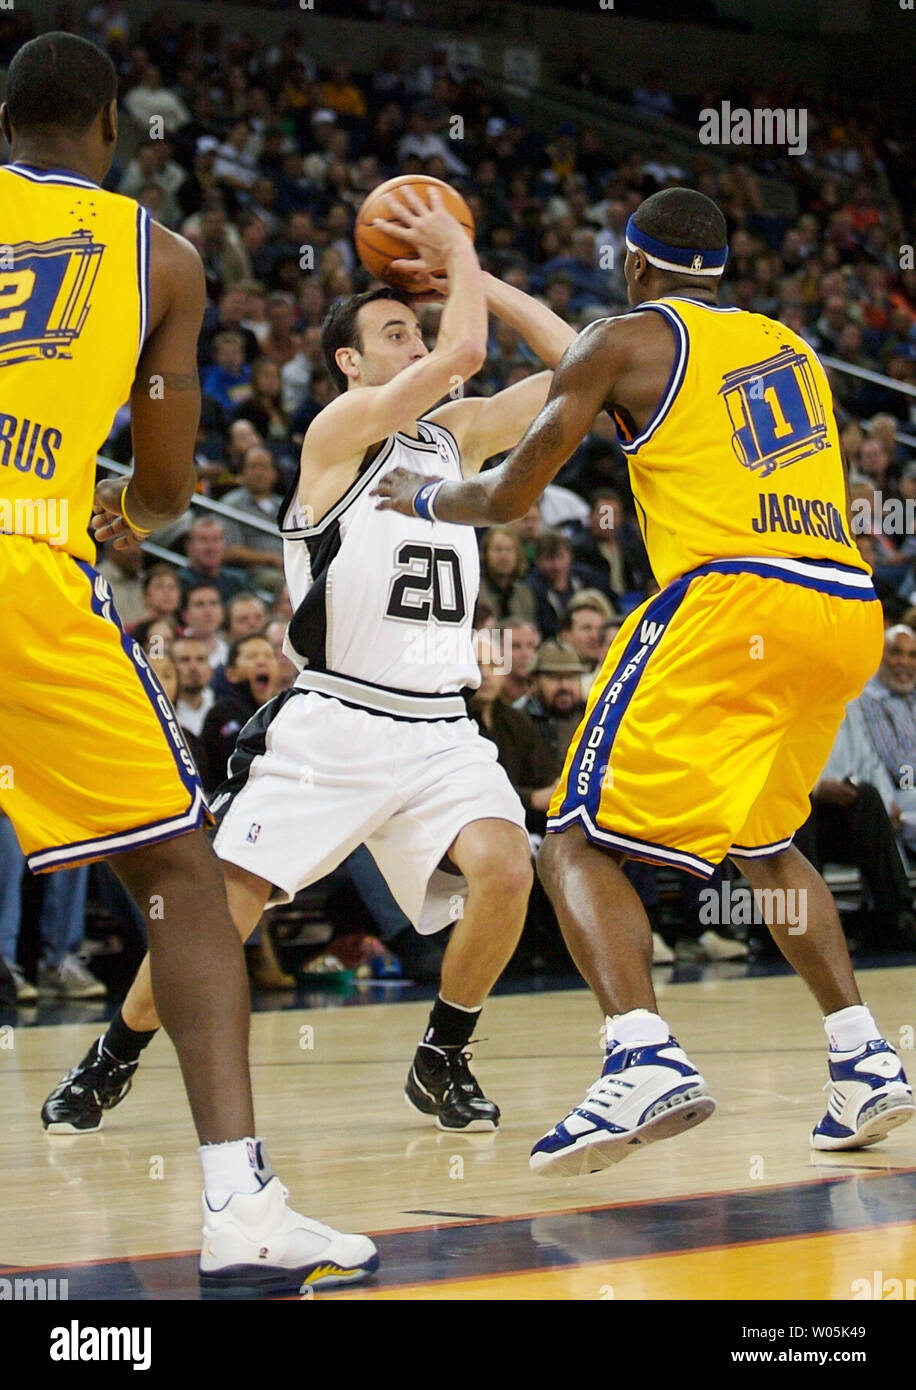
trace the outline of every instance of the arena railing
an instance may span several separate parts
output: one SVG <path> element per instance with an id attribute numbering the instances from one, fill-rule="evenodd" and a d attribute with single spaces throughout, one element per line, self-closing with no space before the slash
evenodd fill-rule
<path id="1" fill-rule="evenodd" d="M 193 494 L 187 511 L 192 512 L 196 510 L 231 520 L 276 539 L 278 533 L 277 523 L 242 512 L 218 500 L 199 494 Z M 144 553 L 180 568 L 187 566 L 187 556 L 153 540 L 142 541 L 141 548 Z M 117 477 L 130 477 L 132 468 L 99 454 L 96 461 L 98 467 Z M 274 596 L 260 589 L 252 589 L 267 602 L 272 602 Z M 162 530 L 168 531 L 174 528 L 174 523 Z"/>

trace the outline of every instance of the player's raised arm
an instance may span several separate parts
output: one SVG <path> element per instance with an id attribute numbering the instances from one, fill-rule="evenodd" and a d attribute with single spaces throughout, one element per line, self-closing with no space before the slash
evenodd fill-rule
<path id="1" fill-rule="evenodd" d="M 205 278 L 199 254 L 187 241 L 152 222 L 150 289 L 152 327 L 141 353 L 130 402 L 134 464 L 134 471 L 126 486 L 122 480 L 106 480 L 96 490 L 95 539 L 100 542 L 114 537 L 122 546 L 130 543 L 129 534 L 146 535 L 184 514 L 195 488 L 194 446 L 199 422 L 201 399 L 197 362 L 197 343 L 206 302 Z"/>
<path id="2" fill-rule="evenodd" d="M 391 197 L 392 210 L 400 222 L 380 221 L 381 228 L 413 244 L 420 258 L 403 263 L 421 273 L 444 265 L 449 283 L 435 348 L 427 353 L 420 340 L 417 358 L 385 384 L 344 393 L 326 407 L 310 426 L 304 451 L 336 459 L 356 456 L 370 446 L 416 420 L 454 387 L 478 371 L 486 358 L 487 312 L 481 272 L 472 243 L 459 222 L 443 209 L 437 190 L 430 193 L 434 206 L 428 209 L 409 188 L 402 190 L 403 204 Z M 397 312 L 400 306 L 393 300 L 390 321 L 381 326 L 385 334 L 416 332 Z M 345 373 L 352 364 L 355 348 L 338 349 L 337 362 Z"/>
<path id="3" fill-rule="evenodd" d="M 574 340 L 557 367 L 546 403 L 512 454 L 499 467 L 459 483 L 436 484 L 433 513 L 438 520 L 477 525 L 507 522 L 523 516 L 581 442 L 603 404 L 613 396 L 615 385 L 626 365 L 627 350 L 613 320 L 602 320 L 588 327 Z M 418 514 L 414 503 L 417 492 L 430 481 L 396 468 L 383 478 L 374 491 L 381 509 L 393 508 L 409 515 Z"/>
<path id="4" fill-rule="evenodd" d="M 466 477 L 475 474 L 487 459 L 515 445 L 545 402 L 552 380 L 551 372 L 541 372 L 489 397 L 449 402 L 434 412 L 430 418 L 448 428 L 455 437 L 461 453 L 463 473 Z M 535 354 L 550 368 L 555 368 L 576 336 L 575 331 L 543 303 L 484 271 L 483 279 L 489 311 L 518 331 Z"/>

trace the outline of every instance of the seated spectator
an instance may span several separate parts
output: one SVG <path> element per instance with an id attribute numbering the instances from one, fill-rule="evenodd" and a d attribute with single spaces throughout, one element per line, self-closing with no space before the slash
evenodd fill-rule
<path id="1" fill-rule="evenodd" d="M 206 716 L 200 738 L 203 765 L 200 769 L 206 792 L 212 793 L 225 778 L 228 761 L 234 749 L 238 733 L 256 711 L 276 692 L 277 660 L 270 642 L 262 635 L 238 637 L 229 650 L 226 669 L 232 692 L 215 702 Z"/>
<path id="2" fill-rule="evenodd" d="M 179 98 L 168 88 L 163 86 L 159 68 L 149 63 L 143 73 L 141 81 L 127 92 L 123 99 L 123 105 L 140 128 L 147 134 L 151 131 L 150 119 L 154 117 L 162 120 L 164 130 L 170 135 L 190 120 L 190 114 Z"/>
<path id="3" fill-rule="evenodd" d="M 916 944 L 916 922 L 911 891 L 891 819 L 877 787 L 852 775 L 821 777 L 811 794 L 811 816 L 795 834 L 795 844 L 822 874 L 826 862 L 857 867 L 869 896 L 869 911 L 864 915 L 866 944 L 875 950 L 912 949 Z M 842 727 L 825 771 L 837 772 L 841 766 L 850 766 L 839 751 L 850 743 L 850 731 Z"/>
<path id="4" fill-rule="evenodd" d="M 214 516 L 204 516 L 193 522 L 188 533 L 186 548 L 187 565 L 179 571 L 178 578 L 187 593 L 191 586 L 205 581 L 214 585 L 218 591 L 223 605 L 236 594 L 248 588 L 247 578 L 243 571 L 232 567 L 224 566 L 226 540 L 224 524 Z"/>
<path id="5" fill-rule="evenodd" d="M 216 180 L 232 193 L 249 193 L 258 177 L 256 156 L 252 148 L 252 129 L 247 119 L 242 118 L 233 123 L 224 141 L 218 148 L 213 172 Z"/>
<path id="6" fill-rule="evenodd" d="M 481 566 L 480 599 L 490 610 L 498 623 L 510 617 L 521 618 L 533 623 L 536 613 L 535 598 L 522 580 L 528 568 L 518 535 L 512 528 L 497 526 L 488 529 L 481 543 Z"/>
<path id="7" fill-rule="evenodd" d="M 574 568 L 572 543 L 560 531 L 546 530 L 540 535 L 535 544 L 535 568 L 525 581 L 535 599 L 535 621 L 543 637 L 556 638 L 559 630 L 560 619 L 574 595 L 586 585 Z"/>
<path id="8" fill-rule="evenodd" d="M 142 586 L 144 611 L 140 619 L 146 621 L 161 618 L 171 618 L 176 620 L 182 601 L 181 587 L 175 570 L 170 565 L 163 563 L 156 563 L 147 570 L 143 577 Z M 136 636 L 136 626 L 129 630 Z"/>
<path id="9" fill-rule="evenodd" d="M 868 756 L 868 772 L 860 780 L 870 782 L 878 788 L 893 825 L 908 849 L 916 852 L 916 632 L 900 623 L 886 630 L 883 657 L 875 676 L 869 681 L 859 699 L 849 705 L 841 734 L 849 723 L 848 733 L 854 737 L 859 733 L 858 717 L 852 724 L 849 713 L 857 706 L 869 741 L 867 749 L 860 748 L 858 738 L 848 753 L 842 746 L 840 752 L 850 761 L 866 755 L 877 755 L 880 771 L 874 769 L 874 756 Z M 858 778 L 860 764 L 856 763 L 851 770 Z"/>
<path id="10" fill-rule="evenodd" d="M 597 305 L 604 309 L 610 308 L 611 288 L 608 272 L 599 268 L 595 234 L 592 230 L 582 227 L 573 232 L 571 240 L 571 251 L 569 255 L 558 255 L 544 264 L 541 273 L 547 286 L 558 277 L 565 277 L 572 288 L 567 308 L 569 315 L 575 316 L 591 305 Z"/>
<path id="11" fill-rule="evenodd" d="M 106 544 L 101 560 L 97 562 L 96 569 L 107 581 L 111 589 L 115 608 L 122 626 L 126 629 L 146 615 L 146 606 L 144 601 L 145 581 L 139 577 L 144 554 L 139 546 L 133 545 L 122 549 Z"/>
<path id="12" fill-rule="evenodd" d="M 536 726 L 527 714 L 510 706 L 498 697 L 502 678 L 498 673 L 489 653 L 478 643 L 478 658 L 481 674 L 481 684 L 469 698 L 468 707 L 482 734 L 496 743 L 498 759 L 522 801 L 526 814 L 526 823 L 530 832 L 542 835 L 546 829 L 546 813 L 560 770 L 550 756 Z"/>
<path id="13" fill-rule="evenodd" d="M 623 500 L 615 488 L 602 488 L 593 492 L 590 498 L 591 509 L 587 527 L 578 528 L 572 535 L 574 560 L 583 579 L 590 588 L 599 589 L 624 615 L 641 601 L 649 567 L 644 545 L 635 524 L 624 516 Z"/>
<path id="14" fill-rule="evenodd" d="M 226 606 L 226 637 L 230 644 L 239 637 L 263 633 L 268 620 L 267 608 L 263 600 L 255 594 L 243 592 L 233 597 Z"/>
<path id="15" fill-rule="evenodd" d="M 502 622 L 495 631 L 491 648 L 497 666 L 502 676 L 499 698 L 517 707 L 522 707 L 531 687 L 531 674 L 540 640 L 537 628 L 525 619 L 511 618 Z"/>
<path id="16" fill-rule="evenodd" d="M 539 501 L 535 501 L 524 516 L 511 524 L 521 542 L 525 557 L 529 565 L 533 564 L 535 543 L 542 530 L 541 510 Z"/>
<path id="17" fill-rule="evenodd" d="M 181 231 L 198 249 L 204 268 L 208 298 L 216 302 L 227 288 L 252 278 L 251 266 L 235 226 L 228 222 L 225 210 L 219 201 L 213 206 L 208 199 L 200 213 L 182 224 Z"/>
<path id="18" fill-rule="evenodd" d="M 90 972 L 78 954 L 83 939 L 89 868 L 85 866 L 62 870 L 47 876 L 39 925 L 43 954 L 39 969 L 37 989 L 25 976 L 17 961 L 18 943 L 22 912 L 22 884 L 27 864 L 10 820 L 0 811 L 0 956 L 6 963 L 15 982 L 17 1003 L 33 1003 L 39 994 L 68 999 L 100 999 L 106 996 L 106 986 Z"/>
<path id="19" fill-rule="evenodd" d="M 176 615 L 165 615 L 145 620 L 135 625 L 131 635 L 147 655 L 155 659 L 170 653 L 173 644 L 178 634 L 179 626 Z"/>
<path id="20" fill-rule="evenodd" d="M 580 679 L 582 698 L 586 699 L 607 649 L 604 628 L 614 617 L 609 603 L 598 590 L 580 590 L 571 600 L 560 620 L 558 638 L 561 643 L 576 653 L 585 669 Z"/>
<path id="21" fill-rule="evenodd" d="M 531 691 L 520 707 L 534 721 L 555 765 L 562 768 L 571 740 L 584 714 L 585 704 L 582 694 L 581 681 L 587 670 L 576 652 L 555 642 L 545 641 L 537 652 L 531 671 Z"/>
<path id="22" fill-rule="evenodd" d="M 283 543 L 278 533 L 269 534 L 253 526 L 249 526 L 226 517 L 223 521 L 226 548 L 224 557 L 227 564 L 244 567 L 251 585 L 275 593 L 283 583 Z M 256 444 L 246 452 L 242 466 L 241 486 L 223 495 L 222 500 L 226 505 L 264 521 L 270 521 L 276 529 L 281 497 L 276 491 L 277 471 L 273 457 L 265 447 Z"/>
<path id="23" fill-rule="evenodd" d="M 201 385 L 203 394 L 214 400 L 231 416 L 237 414 L 237 408 L 252 396 L 252 368 L 244 361 L 244 341 L 242 335 L 236 331 L 226 330 L 217 334 L 213 341 L 214 365 L 204 371 Z"/>
<path id="24" fill-rule="evenodd" d="M 176 698 L 172 701 L 180 726 L 199 739 L 204 721 L 215 701 L 215 695 L 211 685 L 212 670 L 207 648 L 198 638 L 191 636 L 178 637 L 172 645 L 171 655 L 176 674 Z"/>
<path id="25" fill-rule="evenodd" d="M 349 65 L 343 62 L 338 62 L 332 67 L 330 79 L 321 84 L 320 93 L 321 106 L 335 112 L 338 116 L 363 119 L 367 114 L 366 100 L 361 90 L 352 79 Z"/>
<path id="26" fill-rule="evenodd" d="M 214 346 L 216 337 L 224 332 L 233 332 L 241 335 L 244 349 L 244 360 L 250 365 L 260 356 L 260 348 L 257 336 L 244 322 L 249 309 L 249 293 L 243 286 L 252 283 L 243 281 L 224 290 L 215 309 L 211 304 L 206 310 L 198 344 L 198 361 L 203 366 L 214 361 Z"/>
<path id="27" fill-rule="evenodd" d="M 249 420 L 264 438 L 286 442 L 290 432 L 290 422 L 282 403 L 282 380 L 280 368 L 271 359 L 261 358 L 252 365 L 250 378 L 251 394 L 234 411 L 235 418 Z"/>
<path id="28" fill-rule="evenodd" d="M 224 609 L 218 585 L 211 580 L 203 579 L 190 584 L 186 591 L 185 603 L 182 613 L 183 635 L 193 637 L 204 646 L 211 671 L 226 663 L 230 647 L 219 633 L 223 625 Z"/>

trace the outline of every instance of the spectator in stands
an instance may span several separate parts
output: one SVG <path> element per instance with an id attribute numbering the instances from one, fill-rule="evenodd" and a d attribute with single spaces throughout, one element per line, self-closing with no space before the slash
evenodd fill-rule
<path id="1" fill-rule="evenodd" d="M 320 95 L 321 105 L 344 117 L 364 119 L 367 113 L 367 104 L 362 92 L 352 79 L 349 66 L 342 61 L 333 65 L 329 79 L 321 85 Z"/>
<path id="2" fill-rule="evenodd" d="M 237 408 L 249 400 L 252 394 L 251 378 L 253 369 L 244 361 L 244 340 L 241 333 L 227 330 L 217 334 L 213 341 L 214 365 L 205 370 L 202 381 L 202 392 L 214 400 L 231 416 L 237 413 Z"/>
<path id="3" fill-rule="evenodd" d="M 100 999 L 106 996 L 106 986 L 90 972 L 78 953 L 83 940 L 89 866 L 58 871 L 46 877 L 40 923 L 43 958 L 40 964 L 37 989 L 25 976 L 17 961 L 17 956 L 22 907 L 22 886 L 26 863 L 10 820 L 0 812 L 0 953 L 15 981 L 17 1001 L 24 1004 L 35 1002 L 39 994 L 68 999 Z"/>
<path id="4" fill-rule="evenodd" d="M 584 589 L 574 595 L 563 614 L 559 624 L 558 636 L 560 643 L 576 653 L 585 671 L 579 679 L 583 701 L 587 696 L 606 650 L 604 630 L 606 624 L 615 617 L 608 601 L 598 590 Z"/>
<path id="5" fill-rule="evenodd" d="M 469 711 L 484 736 L 490 738 L 496 745 L 499 760 L 523 803 L 529 831 L 542 835 L 546 829 L 546 813 L 560 770 L 551 758 L 535 724 L 526 713 L 507 704 L 499 698 L 501 678 L 486 646 L 478 640 L 478 658 L 481 674 L 481 683 L 468 702 Z"/>
<path id="6" fill-rule="evenodd" d="M 192 523 L 188 535 L 186 546 L 187 565 L 179 572 L 178 577 L 187 594 L 194 585 L 204 582 L 216 587 L 223 605 L 235 594 L 249 587 L 246 575 L 241 570 L 224 566 L 226 539 L 224 524 L 214 516 L 202 516 Z"/>
<path id="7" fill-rule="evenodd" d="M 154 120 L 161 119 L 164 131 L 170 135 L 190 120 L 190 113 L 175 93 L 163 85 L 159 68 L 150 62 L 144 71 L 141 81 L 124 95 L 123 105 L 140 128 L 149 136 L 155 132 Z"/>
<path id="8" fill-rule="evenodd" d="M 536 599 L 535 621 L 542 635 L 547 638 L 555 638 L 558 634 L 561 616 L 576 593 L 584 587 L 584 581 L 574 569 L 572 544 L 564 534 L 555 530 L 548 530 L 541 533 L 535 544 L 535 568 L 525 582 Z"/>
<path id="9" fill-rule="evenodd" d="M 520 539 L 526 560 L 529 566 L 533 564 L 535 543 L 542 530 L 541 510 L 539 501 L 535 501 L 525 516 L 512 523 L 513 528 Z"/>
<path id="10" fill-rule="evenodd" d="M 255 594 L 243 592 L 233 597 L 226 607 L 226 638 L 230 644 L 239 637 L 263 633 L 268 620 L 267 607 L 263 600 Z"/>
<path id="11" fill-rule="evenodd" d="M 223 495 L 222 501 L 233 509 L 247 513 L 263 522 L 270 522 L 274 528 L 273 534 L 228 518 L 222 522 L 226 547 L 224 559 L 227 564 L 244 567 L 250 584 L 273 593 L 283 584 L 283 544 L 276 528 L 281 497 L 275 490 L 277 479 L 277 468 L 271 453 L 261 445 L 253 445 L 245 454 L 242 466 L 241 486 Z"/>
<path id="12" fill-rule="evenodd" d="M 256 155 L 261 141 L 252 138 L 252 130 L 247 118 L 234 121 L 225 139 L 218 148 L 213 170 L 215 179 L 232 193 L 249 194 L 258 176 Z"/>
<path id="13" fill-rule="evenodd" d="M 494 615 L 498 623 L 510 617 L 522 618 L 530 622 L 535 621 L 536 607 L 534 596 L 523 580 L 528 566 L 517 534 L 512 528 L 496 526 L 488 529 L 481 544 L 481 568 L 480 601 L 486 605 Z"/>
<path id="14" fill-rule="evenodd" d="M 155 619 L 163 617 L 176 619 L 181 605 L 181 588 L 176 572 L 171 566 L 164 563 L 156 563 L 149 568 L 143 577 L 143 594 L 144 612 L 141 619 Z"/>
<path id="15" fill-rule="evenodd" d="M 282 403 L 282 380 L 280 370 L 274 361 L 263 356 L 252 365 L 250 378 L 251 394 L 235 408 L 234 416 L 251 421 L 264 439 L 286 442 L 290 432 L 290 422 Z M 309 369 L 307 376 L 312 375 Z"/>
<path id="16" fill-rule="evenodd" d="M 545 263 L 541 273 L 547 285 L 558 277 L 565 277 L 572 289 L 568 307 L 571 314 L 578 315 L 588 306 L 596 305 L 606 311 L 610 306 L 610 283 L 607 271 L 599 268 L 595 233 L 588 228 L 582 227 L 572 233 L 570 253 L 557 256 Z"/>
<path id="17" fill-rule="evenodd" d="M 176 638 L 172 646 L 171 655 L 177 677 L 177 698 L 173 703 L 180 726 L 198 738 L 202 732 L 204 721 L 215 701 L 215 695 L 211 685 L 212 670 L 207 647 L 197 637 L 185 636 Z"/>
<path id="18" fill-rule="evenodd" d="M 442 159 L 448 177 L 467 174 L 467 166 L 459 159 L 450 146 L 453 143 L 431 129 L 427 113 L 420 106 L 412 111 L 408 120 L 407 132 L 397 142 L 397 157 L 400 164 L 404 165 L 412 156 L 416 156 L 421 162 L 425 162 L 435 155 Z"/>
<path id="19" fill-rule="evenodd" d="M 220 594 L 219 586 L 211 580 L 203 579 L 188 585 L 182 614 L 183 626 L 183 635 L 193 637 L 204 645 L 211 670 L 226 664 L 229 648 L 224 638 L 220 635 L 224 617 L 224 607 Z"/>
<path id="20" fill-rule="evenodd" d="M 587 669 L 574 650 L 547 640 L 538 650 L 531 671 L 531 692 L 520 706 L 535 723 L 556 767 L 562 767 L 569 745 L 584 713 L 585 705 L 580 684 Z"/>
<path id="21" fill-rule="evenodd" d="M 522 705 L 531 687 L 531 672 L 539 644 L 539 634 L 534 624 L 522 618 L 509 618 L 498 625 L 491 641 L 491 649 L 502 678 L 499 695 L 507 703 L 518 706 Z"/>
<path id="22" fill-rule="evenodd" d="M 591 508 L 587 526 L 577 527 L 572 533 L 574 561 L 583 580 L 588 587 L 597 589 L 607 597 L 613 606 L 625 614 L 641 600 L 649 568 L 644 545 L 635 524 L 625 517 L 623 499 L 615 488 L 600 488 L 590 495 Z"/>
<path id="23" fill-rule="evenodd" d="M 872 752 L 877 754 L 884 776 L 880 777 L 869 768 L 869 778 L 881 793 L 895 830 L 899 833 L 908 849 L 916 851 L 916 632 L 900 623 L 886 630 L 883 657 L 875 676 L 868 683 L 859 699 L 848 707 L 844 729 L 855 704 L 859 707 Z M 857 719 L 848 731 L 855 742 L 846 757 L 863 756 L 865 751 L 859 747 L 859 727 Z"/>
<path id="24" fill-rule="evenodd" d="M 224 208 L 219 204 L 213 205 L 208 201 L 197 218 L 191 218 L 182 225 L 182 232 L 196 247 L 202 257 L 209 299 L 216 301 L 225 290 L 238 283 L 252 278 L 251 266 L 235 227 L 228 223 Z"/>
<path id="25" fill-rule="evenodd" d="M 210 794 L 225 777 L 228 760 L 234 749 L 238 733 L 251 716 L 276 692 L 277 660 L 272 646 L 265 636 L 254 634 L 236 639 L 227 653 L 226 672 L 230 685 L 230 694 L 215 701 L 205 718 L 200 740 L 203 764 L 200 769 L 206 790 Z"/>
<path id="26" fill-rule="evenodd" d="M 119 549 L 109 545 L 104 548 L 103 558 L 97 563 L 96 569 L 108 582 L 111 589 L 115 607 L 122 626 L 128 628 L 146 615 L 146 608 L 144 600 L 145 582 L 139 577 L 144 554 L 137 545 Z"/>
<path id="27" fill-rule="evenodd" d="M 244 281 L 226 288 L 220 296 L 217 310 L 209 305 L 206 311 L 199 341 L 199 361 L 203 364 L 215 361 L 214 350 L 215 338 L 227 330 L 242 336 L 244 360 L 250 365 L 260 356 L 259 338 L 244 323 L 249 306 L 248 294 L 244 286 Z"/>

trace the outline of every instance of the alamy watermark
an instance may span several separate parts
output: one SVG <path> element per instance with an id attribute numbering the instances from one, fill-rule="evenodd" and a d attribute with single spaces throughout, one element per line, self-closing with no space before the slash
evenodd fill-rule
<path id="1" fill-rule="evenodd" d="M 752 889 L 740 886 L 736 887 L 727 879 L 718 887 L 707 887 L 699 893 L 699 921 L 704 926 L 731 925 L 766 925 L 786 927 L 789 935 L 803 935 L 807 930 L 807 891 L 803 889 Z"/>
<path id="2" fill-rule="evenodd" d="M 66 544 L 69 536 L 69 504 L 66 498 L 58 499 L 0 498 L 0 532 L 13 535 L 34 536 L 46 539 L 52 545 L 61 546 Z"/>
<path id="3" fill-rule="evenodd" d="M 789 155 L 802 156 L 807 152 L 807 110 L 803 108 L 752 108 L 733 107 L 729 101 L 723 101 L 719 108 L 703 108 L 699 114 L 699 139 L 701 144 L 721 146 L 785 146 Z"/>

